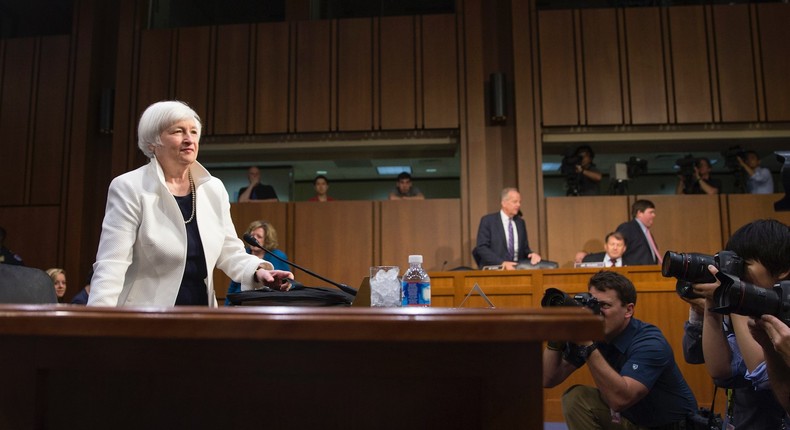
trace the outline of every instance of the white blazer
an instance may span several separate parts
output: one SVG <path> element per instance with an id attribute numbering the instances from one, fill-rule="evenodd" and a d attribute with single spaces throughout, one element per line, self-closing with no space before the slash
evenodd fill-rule
<path id="1" fill-rule="evenodd" d="M 174 306 L 186 265 L 187 235 L 183 216 L 175 199 L 166 186 L 162 167 L 153 157 L 147 165 L 117 177 L 110 184 L 104 221 L 92 279 L 88 305 L 107 306 Z M 231 278 L 240 282 L 243 290 L 254 289 L 253 274 L 260 263 L 271 270 L 271 264 L 246 253 L 231 220 L 228 194 L 222 182 L 213 176 L 196 161 L 191 168 L 196 190 L 196 218 L 205 255 L 208 276 L 205 280 L 210 307 L 217 307 L 213 284 L 213 271 L 216 266 Z"/>

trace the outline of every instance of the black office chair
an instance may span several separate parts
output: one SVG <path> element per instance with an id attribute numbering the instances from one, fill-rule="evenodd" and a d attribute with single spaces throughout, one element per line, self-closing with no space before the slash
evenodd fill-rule
<path id="1" fill-rule="evenodd" d="M 532 264 L 527 260 L 519 262 L 516 266 L 516 270 L 523 270 L 546 269 L 555 269 L 559 267 L 559 264 L 556 262 L 548 260 L 542 260 L 536 264 Z"/>
<path id="2" fill-rule="evenodd" d="M 48 304 L 57 303 L 57 298 L 52 280 L 43 270 L 21 266 L 5 264 L 0 264 L 0 303 L 7 304 Z"/>

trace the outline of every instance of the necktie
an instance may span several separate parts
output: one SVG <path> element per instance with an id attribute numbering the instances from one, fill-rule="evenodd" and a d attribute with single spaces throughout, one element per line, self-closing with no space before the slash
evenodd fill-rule
<path id="1" fill-rule="evenodd" d="M 649 229 L 646 232 L 646 236 L 648 240 L 650 246 L 658 262 L 658 264 L 662 264 L 662 256 L 661 256 L 653 239 Z"/>
<path id="2" fill-rule="evenodd" d="M 507 247 L 508 245 L 508 256 L 511 261 L 515 261 L 515 255 L 514 238 L 513 221 L 511 217 L 508 224 L 508 239 L 507 237 L 508 242 Z"/>
<path id="3" fill-rule="evenodd" d="M 617 261 L 617 259 L 612 259 L 614 260 L 610 260 L 610 267 L 616 267 Z"/>

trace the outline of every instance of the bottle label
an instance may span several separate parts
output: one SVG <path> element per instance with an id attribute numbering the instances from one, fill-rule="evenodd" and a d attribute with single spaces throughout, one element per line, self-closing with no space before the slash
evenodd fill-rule
<path id="1" fill-rule="evenodd" d="M 403 293 L 402 306 L 431 306 L 431 299 L 430 282 L 412 282 L 404 281 L 402 284 Z"/>

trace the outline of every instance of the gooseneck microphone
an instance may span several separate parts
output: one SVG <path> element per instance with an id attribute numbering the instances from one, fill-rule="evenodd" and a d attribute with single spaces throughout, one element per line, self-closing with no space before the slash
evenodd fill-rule
<path id="1" fill-rule="evenodd" d="M 347 285 L 338 283 L 328 279 L 313 272 L 276 255 L 261 245 L 259 243 L 251 234 L 245 233 L 243 236 L 243 240 L 249 245 L 263 250 L 267 254 L 282 262 L 283 262 L 297 268 L 306 273 L 314 277 L 330 284 L 351 295 L 356 296 L 357 290 L 354 288 Z"/>

